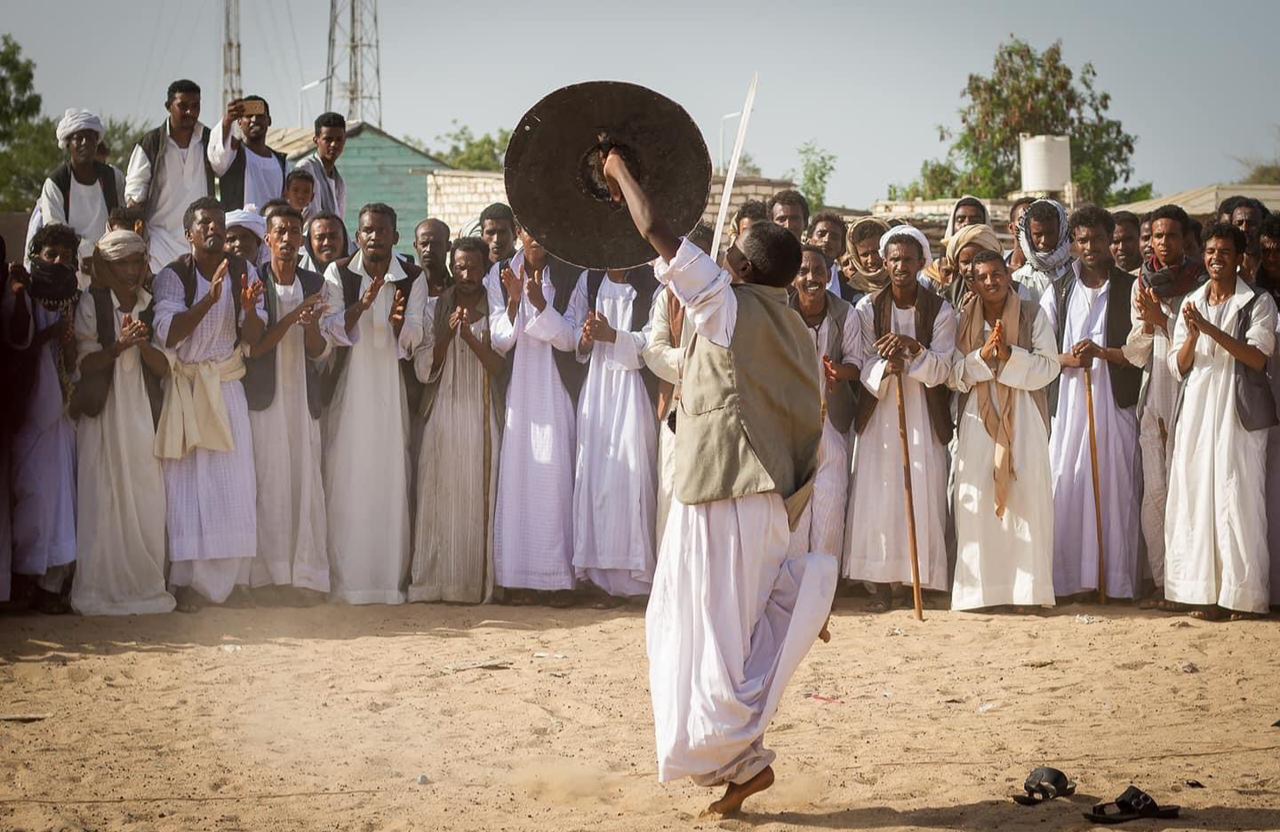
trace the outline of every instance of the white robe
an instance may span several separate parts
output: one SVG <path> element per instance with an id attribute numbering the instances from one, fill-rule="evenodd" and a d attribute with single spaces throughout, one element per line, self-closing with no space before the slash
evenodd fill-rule
<path id="1" fill-rule="evenodd" d="M 656 560 L 655 537 L 657 430 L 655 410 L 642 376 L 645 334 L 628 331 L 637 290 L 605 278 L 598 289 L 596 308 L 618 332 L 614 343 L 596 342 L 588 356 L 578 356 L 590 366 L 578 401 L 577 450 L 573 499 L 573 563 L 577 579 L 588 580 L 613 596 L 648 595 Z M 568 311 L 583 315 L 572 319 L 576 339 L 580 337 L 588 303 L 585 271 L 577 286 Z"/>
<path id="2" fill-rule="evenodd" d="M 1171 460 L 1166 525 L 1165 598 L 1178 603 L 1217 606 L 1244 612 L 1266 612 L 1269 604 L 1268 583 L 1270 564 L 1265 490 L 1267 430 L 1248 431 L 1239 423 L 1234 384 L 1235 359 L 1204 333 L 1197 340 L 1193 364 L 1186 376 Z M 1235 294 L 1224 303 L 1213 307 L 1208 302 L 1209 283 L 1184 298 L 1183 308 L 1193 303 L 1208 321 L 1234 337 L 1240 310 L 1253 296 L 1253 289 L 1238 279 Z M 1277 311 L 1271 296 L 1262 292 L 1255 303 L 1245 340 L 1270 357 L 1275 352 Z M 1186 324 L 1179 312 L 1168 356 L 1169 369 L 1178 377 L 1177 356 L 1187 338 Z"/>
<path id="3" fill-rule="evenodd" d="M 1012 461 L 1014 476 L 1003 519 L 995 514 L 994 470 L 995 442 L 982 421 L 977 394 L 970 394 L 959 419 L 957 452 L 954 461 L 957 558 L 952 594 L 953 611 L 1004 605 L 1053 606 L 1055 602 L 1053 579 L 1053 498 L 1049 459 L 1048 428 L 1030 393 L 1044 388 L 1058 376 L 1060 366 L 1054 332 L 1042 310 L 1036 317 L 1032 337 L 1032 353 L 1012 344 L 1010 357 L 996 378 L 978 349 L 967 355 L 957 352 L 949 386 L 960 394 L 968 392 L 979 383 L 996 379 L 997 408 L 1009 396 L 1014 396 Z M 990 325 L 984 325 L 984 337 L 990 334 Z"/>
<path id="4" fill-rule="evenodd" d="M 1148 566 L 1156 592 L 1163 590 L 1165 551 L 1164 543 L 1169 459 L 1173 443 L 1173 413 L 1182 383 L 1170 371 L 1167 359 L 1171 335 L 1164 328 L 1145 334 L 1144 324 L 1135 314 L 1134 323 L 1122 352 L 1130 363 L 1145 370 L 1143 393 L 1138 405 L 1139 442 L 1143 484 L 1140 519 Z M 1184 295 L 1161 302 L 1165 313 L 1169 316 L 1168 329 L 1172 329 Z M 1130 302 L 1136 306 L 1136 296 L 1141 287 L 1141 281 L 1134 281 Z"/>
<path id="5" fill-rule="evenodd" d="M 817 552 L 841 559 L 844 551 L 845 527 L 849 495 L 850 445 L 847 434 L 841 432 L 833 423 L 829 413 L 824 422 L 819 448 L 819 461 L 812 498 L 799 527 L 792 535 L 791 553 Z M 810 334 L 814 337 L 817 364 L 816 368 L 823 400 L 829 395 L 822 365 L 822 356 L 831 355 L 836 331 L 825 315 L 817 328 L 809 327 Z M 843 325 L 841 351 L 845 363 L 860 366 L 862 355 L 860 322 L 854 309 L 850 308 Z"/>
<path id="6" fill-rule="evenodd" d="M 57 365 L 61 349 L 56 337 L 38 347 L 34 382 L 26 412 L 11 438 L 10 483 L 12 497 L 13 573 L 41 577 L 41 587 L 47 591 L 59 592 L 69 566 L 76 558 L 76 454 L 74 425 L 66 415 Z M 57 323 L 58 315 L 33 302 L 25 292 L 20 300 L 27 305 L 30 323 L 26 332 L 8 332 L 16 297 L 6 288 L 0 303 L 11 347 L 28 350 L 38 334 Z"/>
<path id="7" fill-rule="evenodd" d="M 668 288 L 662 287 L 654 296 L 651 307 L 650 319 L 645 328 L 646 344 L 643 355 L 647 367 L 660 379 L 673 385 L 679 384 L 685 348 L 688 340 L 686 333 L 691 332 L 690 328 L 681 329 L 681 344 L 673 344 L 668 308 Z M 655 540 L 661 543 L 672 496 L 674 472 L 674 454 L 675 436 L 666 417 L 659 421 L 658 436 L 657 497 L 655 515 Z M 668 410 L 675 406 L 669 403 Z"/>
<path id="8" fill-rule="evenodd" d="M 1087 409 L 1083 368 L 1062 368 L 1057 409 L 1052 419 L 1050 453 L 1054 485 L 1054 586 L 1057 596 L 1069 596 L 1098 589 L 1098 547 Z M 1110 373 L 1101 360 L 1094 360 L 1092 369 L 1094 409 L 1103 516 L 1107 595 L 1114 598 L 1134 598 L 1138 588 L 1140 477 L 1135 408 L 1118 409 L 1111 391 Z M 1069 299 L 1062 350 L 1067 353 L 1078 342 L 1087 338 L 1100 345 L 1105 342 L 1106 309 L 1111 285 L 1109 281 L 1093 290 L 1078 282 Z M 1056 334 L 1058 323 L 1057 292 L 1047 291 L 1040 302 Z"/>
<path id="9" fill-rule="evenodd" d="M 121 615 L 171 612 L 176 603 L 165 587 L 165 486 L 160 460 L 153 454 L 155 433 L 140 348 L 131 346 L 113 361 L 111 387 L 101 413 L 95 417 L 81 415 L 78 426 L 78 537 L 77 566 L 70 597 L 72 608 L 81 615 Z M 75 320 L 79 362 L 101 350 L 94 298 L 87 293 L 81 297 Z M 146 291 L 139 291 L 136 302 L 127 312 L 136 320 L 151 301 Z M 125 311 L 114 308 L 114 329 L 118 340 Z"/>
<path id="10" fill-rule="evenodd" d="M 523 292 L 514 322 L 509 319 L 496 263 L 485 279 L 488 298 L 493 349 L 504 356 L 516 347 L 508 388 L 502 445 L 494 538 L 494 559 L 497 584 L 502 587 L 541 590 L 568 590 L 574 588 L 572 509 L 575 442 L 575 408 L 556 367 L 553 350 L 572 352 L 575 348 L 573 327 L 554 308 L 555 291 L 545 268 L 542 281 L 546 307 L 539 313 Z M 524 252 L 518 252 L 509 266 L 519 276 L 524 262 Z"/>
<path id="11" fill-rule="evenodd" d="M 189 586 L 216 604 L 224 601 L 237 584 L 248 584 L 250 567 L 257 548 L 256 488 L 253 445 L 246 398 L 241 380 L 222 382 L 221 387 L 234 443 L 232 451 L 212 451 L 198 447 L 180 459 L 162 459 L 166 488 L 171 587 Z M 224 361 L 243 348 L 237 344 L 233 292 L 238 291 L 230 277 L 226 278 L 220 298 L 188 336 L 169 352 L 184 364 Z M 155 278 L 155 343 L 163 349 L 175 316 L 187 312 L 181 280 L 171 268 L 164 268 Z M 210 281 L 197 269 L 193 306 L 209 293 Z M 261 299 L 253 312 L 265 320 Z M 249 265 L 250 282 L 257 282 L 256 271 Z"/>
<path id="12" fill-rule="evenodd" d="M 325 504 L 321 463 L 321 434 L 319 420 L 312 417 L 308 404 L 306 365 L 308 361 L 323 361 L 330 349 L 314 360 L 306 357 L 304 329 L 293 325 L 269 355 L 275 366 L 274 396 L 266 409 L 249 413 L 254 449 L 258 507 L 257 554 L 251 569 L 251 586 L 284 585 L 327 593 L 330 587 Z M 288 287 L 272 281 L 267 291 L 274 293 L 277 321 L 292 312 L 304 299 L 303 285 L 296 279 Z"/>
<path id="13" fill-rule="evenodd" d="M 167 265 L 190 250 L 183 226 L 183 217 L 188 206 L 198 198 L 210 196 L 205 166 L 206 147 L 197 140 L 202 126 L 198 124 L 187 148 L 180 148 L 168 134 L 169 122 L 165 120 L 165 140 L 161 151 L 164 155 L 163 178 L 157 182 L 151 165 L 140 145 L 134 148 L 127 168 L 125 198 L 129 204 L 149 201 L 146 230 L 151 270 L 156 275 Z"/>
<path id="14" fill-rule="evenodd" d="M 1270 591 L 1270 602 L 1273 607 L 1280 606 L 1280 425 L 1268 431 L 1267 454 L 1267 481 L 1266 485 L 1268 525 L 1268 540 L 1271 558 L 1269 575 Z M 1273 395 L 1280 404 L 1280 350 L 1274 351 L 1269 362 L 1269 375 L 1272 385 Z M 1278 317 L 1278 339 L 1280 339 L 1280 315 Z"/>
<path id="15" fill-rule="evenodd" d="M 646 636 L 659 777 L 663 783 L 689 775 L 699 786 L 746 782 L 773 762 L 774 752 L 764 748 L 763 737 L 787 685 L 826 620 L 836 588 L 837 561 L 822 554 L 787 555 L 790 532 L 782 497 L 772 492 L 690 506 L 673 500 L 646 615 Z M 687 305 L 686 324 L 714 343 L 728 347 L 736 324 L 737 299 L 729 287 L 729 275 L 686 240 L 668 269 L 661 261 L 656 271 Z"/>
<path id="16" fill-rule="evenodd" d="M 861 331 L 863 366 L 861 396 L 874 395 L 879 401 L 868 425 L 857 438 L 846 534 L 844 576 L 850 579 L 881 583 L 912 583 L 896 383 L 899 378 L 885 374 L 888 363 L 876 353 L 873 296 L 867 296 L 855 307 Z M 905 367 L 904 398 L 906 409 L 921 586 L 926 589 L 945 590 L 949 587 L 946 539 L 948 461 L 945 445 L 939 442 L 928 413 L 925 389 L 945 384 L 950 375 L 955 342 L 956 314 L 945 301 L 934 323 L 931 344 Z M 915 338 L 915 308 L 899 309 L 894 305 L 890 331 Z"/>
<path id="17" fill-rule="evenodd" d="M 346 303 L 336 262 L 326 272 L 326 304 L 330 312 L 323 325 L 327 339 L 335 346 L 349 348 L 346 365 L 324 418 L 324 488 L 327 506 L 332 598 L 352 604 L 398 604 L 405 601 L 404 587 L 411 554 L 409 424 L 408 399 L 399 361 L 408 358 L 422 338 L 428 290 L 425 279 L 414 280 L 407 303 L 405 320 L 397 339 L 389 318 L 396 290 L 390 283 L 405 277 L 401 263 L 393 256 L 384 286 L 370 309 L 362 314 L 354 331 L 348 335 L 345 324 Z M 363 266 L 363 253 L 356 253 L 348 267 L 361 276 L 359 291 L 361 298 L 372 282 Z"/>
<path id="18" fill-rule="evenodd" d="M 42 225 L 65 224 L 73 228 L 80 237 L 78 255 L 82 270 L 77 274 L 81 289 L 87 288 L 89 281 L 82 268 L 93 251 L 97 240 L 105 233 L 109 210 L 100 185 L 96 180 L 87 185 L 80 183 L 72 174 L 69 193 L 71 210 L 69 215 L 60 190 L 51 179 L 46 178 L 37 204 L 42 220 Z M 122 206 L 125 202 L 126 184 L 124 172 L 112 167 L 118 201 Z M 31 240 L 28 236 L 27 244 L 29 250 Z"/>
<path id="19" fill-rule="evenodd" d="M 474 351 L 455 334 L 441 366 L 432 374 L 434 339 L 426 335 L 415 352 L 415 367 L 419 380 L 439 385 L 423 428 L 418 463 L 417 507 L 409 601 L 444 601 L 458 603 L 478 603 L 490 600 L 494 588 L 493 535 L 500 452 L 499 413 L 492 398 L 490 377 Z M 480 340 L 488 337 L 488 317 L 473 322 L 470 329 Z M 426 326 L 432 326 L 433 315 L 427 315 Z"/>

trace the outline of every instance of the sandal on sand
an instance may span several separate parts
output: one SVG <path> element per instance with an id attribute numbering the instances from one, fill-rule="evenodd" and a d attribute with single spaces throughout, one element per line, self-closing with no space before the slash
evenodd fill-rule
<path id="1" fill-rule="evenodd" d="M 1171 819 L 1179 817 L 1180 806 L 1159 806 L 1148 794 L 1131 785 L 1112 803 L 1095 805 L 1092 811 L 1082 814 L 1086 819 L 1094 823 L 1105 824 L 1116 824 L 1138 819 Z"/>
<path id="2" fill-rule="evenodd" d="M 1052 799 L 1074 795 L 1077 785 L 1069 780 L 1062 771 L 1053 768 L 1043 767 L 1033 770 L 1024 783 L 1025 795 L 1013 795 L 1014 801 L 1025 806 L 1034 806 Z"/>

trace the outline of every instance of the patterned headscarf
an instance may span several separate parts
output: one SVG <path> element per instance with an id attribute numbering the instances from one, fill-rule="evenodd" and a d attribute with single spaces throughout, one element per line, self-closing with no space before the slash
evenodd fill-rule
<path id="1" fill-rule="evenodd" d="M 1022 214 L 1019 224 L 1019 241 L 1027 261 L 1033 270 L 1054 276 L 1071 260 L 1071 243 L 1068 231 L 1068 217 L 1065 208 L 1059 203 L 1053 200 L 1037 200 Z M 1059 219 L 1059 239 L 1056 248 L 1051 252 L 1038 252 L 1031 239 L 1030 226 L 1032 209 L 1038 204 L 1049 204 L 1055 208 Z"/>

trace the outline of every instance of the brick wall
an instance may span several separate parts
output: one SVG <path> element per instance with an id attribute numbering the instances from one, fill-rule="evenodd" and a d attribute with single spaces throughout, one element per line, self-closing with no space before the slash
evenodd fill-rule
<path id="1" fill-rule="evenodd" d="M 427 203 L 431 209 L 431 215 L 449 225 L 455 237 L 478 231 L 478 217 L 483 208 L 494 202 L 506 202 L 503 174 L 496 172 L 480 172 L 449 170 L 434 170 L 427 175 Z M 748 199 L 767 200 L 773 193 L 792 186 L 791 181 L 753 177 L 739 177 L 735 183 L 727 222 L 732 220 L 733 212 Z M 713 225 L 723 189 L 723 179 L 717 175 L 712 181 L 711 196 L 703 219 Z"/>

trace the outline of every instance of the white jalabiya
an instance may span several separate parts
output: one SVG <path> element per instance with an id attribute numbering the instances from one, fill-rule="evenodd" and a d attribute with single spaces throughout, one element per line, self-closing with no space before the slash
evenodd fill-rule
<path id="1" fill-rule="evenodd" d="M 176 602 L 165 588 L 165 485 L 160 461 L 153 453 L 155 431 L 139 346 L 122 351 L 113 363 L 111 387 L 101 413 L 97 417 L 80 416 L 78 427 L 78 543 L 77 566 L 70 598 L 73 609 L 81 615 L 121 615 L 171 612 Z M 75 326 L 79 361 L 101 350 L 94 298 L 86 293 L 79 302 Z M 114 328 L 118 339 L 126 312 L 136 320 L 150 302 L 150 296 L 140 289 L 131 309 L 114 308 Z"/>
<path id="2" fill-rule="evenodd" d="M 1087 408 L 1083 368 L 1062 368 L 1057 407 L 1052 419 L 1050 446 L 1054 496 L 1054 590 L 1059 597 L 1098 589 L 1098 548 Z M 1095 360 L 1092 367 L 1093 396 L 1103 517 L 1107 595 L 1118 598 L 1133 598 L 1138 588 L 1139 516 L 1140 473 L 1135 408 L 1117 408 L 1112 392 L 1110 374 L 1103 361 Z M 1104 344 L 1110 281 L 1093 290 L 1078 281 L 1069 299 L 1062 350 L 1066 352 L 1083 339 Z M 1047 291 L 1040 302 L 1056 334 L 1058 323 L 1057 292 Z"/>
<path id="3" fill-rule="evenodd" d="M 157 274 L 168 264 L 190 250 L 183 226 L 183 216 L 188 206 L 197 199 L 209 195 L 205 164 L 206 147 L 198 139 L 202 127 L 198 123 L 187 148 L 180 148 L 169 134 L 169 123 L 166 119 L 165 128 L 163 178 L 156 180 L 151 164 L 140 146 L 135 146 L 127 170 L 125 196 L 129 204 L 149 201 L 146 235 L 152 272 Z"/>
<path id="4" fill-rule="evenodd" d="M 244 158 L 243 179 L 243 206 L 254 205 L 260 210 L 270 200 L 280 198 L 283 192 L 285 175 L 280 163 L 272 153 L 262 157 L 248 148 L 241 140 L 239 151 L 243 151 Z M 232 131 L 223 131 L 223 122 L 219 119 L 211 129 L 207 154 L 211 167 L 217 176 L 223 176 L 235 161 L 238 151 L 232 148 Z M 239 131 L 234 129 L 237 139 Z"/>
<path id="5" fill-rule="evenodd" d="M 69 188 L 70 210 L 69 216 L 61 191 L 50 178 L 46 178 L 38 204 L 44 224 L 65 224 L 75 229 L 80 238 L 78 254 L 81 265 L 93 252 L 95 243 L 105 233 L 109 210 L 100 185 L 96 180 L 86 185 L 79 182 L 73 174 Z M 125 174 L 112 166 L 118 200 L 123 206 L 126 192 Z M 87 278 L 82 271 L 79 276 L 82 280 L 81 289 L 87 288 Z"/>
<path id="6" fill-rule="evenodd" d="M 59 592 L 76 554 L 75 427 L 65 414 L 64 400 L 56 362 L 61 358 L 58 338 L 50 339 L 38 348 L 34 383 L 25 415 L 11 438 L 10 481 L 12 500 L 13 573 L 38 577 L 42 589 Z M 38 334 L 58 323 L 58 316 L 23 294 L 20 300 L 7 290 L 0 299 L 0 307 L 10 345 L 18 349 L 29 348 Z M 25 302 L 30 316 L 27 332 L 8 331 L 15 304 Z"/>
<path id="7" fill-rule="evenodd" d="M 868 425 L 857 437 L 846 533 L 844 575 L 850 579 L 881 583 L 908 583 L 912 581 L 896 385 L 899 377 L 886 374 L 888 362 L 876 354 L 873 297 L 867 296 L 855 307 L 861 334 L 863 367 L 861 396 L 874 395 L 879 401 Z M 946 539 L 948 461 L 945 444 L 940 443 L 930 421 L 924 390 L 945 384 L 950 375 L 955 342 L 956 314 L 945 301 L 934 322 L 931 344 L 905 366 L 904 398 L 906 413 L 921 584 L 925 589 L 942 590 L 949 588 Z M 893 306 L 890 331 L 915 338 L 915 308 L 899 309 Z"/>
<path id="8" fill-rule="evenodd" d="M 554 308 L 555 289 L 545 268 L 541 282 L 547 306 L 539 313 L 523 291 L 514 321 L 509 319 L 496 263 L 485 278 L 493 348 L 501 355 L 516 349 L 507 392 L 494 536 L 494 562 L 498 586 L 538 590 L 570 590 L 576 585 L 573 561 L 573 481 L 576 446 L 574 406 L 557 370 L 553 350 L 572 351 L 576 348 L 573 327 L 565 318 L 573 318 L 571 309 L 562 317 Z M 509 268 L 523 277 L 524 251 L 513 257 Z"/>
<path id="9" fill-rule="evenodd" d="M 829 414 L 824 421 L 813 494 L 804 519 L 793 535 L 791 552 L 818 552 L 839 559 L 843 555 L 849 492 L 850 450 L 848 437 L 833 425 Z M 829 393 L 823 372 L 822 357 L 831 354 L 836 331 L 828 317 L 824 316 L 817 328 L 808 327 L 814 339 L 817 362 L 816 369 L 824 402 Z M 851 307 L 843 323 L 841 351 L 845 363 L 861 367 L 862 351 L 860 323 L 855 310 Z"/>
<path id="10" fill-rule="evenodd" d="M 773 762 L 774 752 L 765 748 L 762 740 L 787 684 L 824 625 L 834 594 L 838 568 L 835 558 L 815 553 L 787 556 L 790 532 L 782 498 L 774 492 L 687 506 L 673 499 L 646 616 L 646 639 L 660 781 L 666 782 L 689 775 L 699 786 L 746 782 Z M 729 346 L 736 324 L 737 298 L 729 287 L 730 276 L 686 240 L 670 265 L 660 262 L 656 272 L 688 306 L 685 324 L 716 345 Z"/>
<path id="11" fill-rule="evenodd" d="M 1242 426 L 1236 411 L 1235 359 L 1207 335 L 1201 334 L 1196 344 L 1193 365 L 1184 378 L 1177 368 L 1177 356 L 1188 336 L 1185 322 L 1179 313 L 1167 360 L 1174 376 L 1183 378 L 1184 386 L 1171 459 L 1165 547 L 1166 553 L 1165 598 L 1178 603 L 1219 606 L 1241 612 L 1266 612 L 1269 604 L 1268 582 L 1271 558 L 1267 546 L 1268 522 L 1265 490 L 1267 430 L 1249 431 Z M 1211 324 L 1235 337 L 1240 311 L 1254 296 L 1252 288 L 1239 279 L 1234 294 L 1216 307 L 1208 303 L 1209 283 L 1186 296 L 1182 308 L 1193 304 Z M 1262 292 L 1255 301 L 1245 341 L 1270 357 L 1275 352 L 1277 311 L 1271 296 Z"/>
<path id="12" fill-rule="evenodd" d="M 646 345 L 643 354 L 646 365 L 658 378 L 673 385 L 679 383 L 684 353 L 692 327 L 686 327 L 681 330 L 681 344 L 673 344 L 668 305 L 668 288 L 662 287 L 654 296 L 651 307 L 650 319 L 645 328 Z M 672 496 L 674 473 L 674 455 L 675 437 L 668 419 L 663 417 L 658 428 L 658 462 L 657 471 L 658 487 L 655 516 L 656 540 L 661 543 Z"/>
<path id="13" fill-rule="evenodd" d="M 1162 307 L 1169 320 L 1164 328 L 1154 328 L 1152 333 L 1145 332 L 1145 325 L 1136 315 L 1123 352 L 1132 365 L 1145 368 L 1144 387 L 1138 406 L 1139 443 L 1142 472 L 1141 528 L 1146 548 L 1148 566 L 1157 592 L 1162 590 L 1164 578 L 1165 546 L 1165 517 L 1169 472 L 1168 461 L 1173 443 L 1173 414 L 1181 384 L 1170 370 L 1167 359 L 1170 343 L 1169 333 L 1184 296 L 1177 296 L 1161 302 Z M 1142 281 L 1134 281 L 1130 301 L 1135 305 Z"/>
<path id="14" fill-rule="evenodd" d="M 1270 602 L 1273 607 L 1280 606 L 1280 519 L 1274 520 L 1270 518 L 1280 518 L 1280 425 L 1268 431 L 1267 454 L 1267 479 L 1266 490 L 1268 510 L 1268 543 L 1271 555 L 1269 576 L 1270 590 Z M 1271 354 L 1268 373 L 1276 401 L 1280 403 L 1280 349 Z M 1277 328 L 1277 337 L 1280 342 L 1280 315 L 1278 315 Z"/>
<path id="15" fill-rule="evenodd" d="M 334 346 L 350 347 L 345 366 L 324 419 L 324 487 L 327 506 L 332 598 L 352 604 L 402 604 L 412 544 L 409 509 L 410 468 L 408 399 L 399 361 L 410 357 L 423 336 L 423 318 L 428 292 L 425 279 L 414 280 L 406 306 L 406 315 L 398 339 L 389 320 L 396 290 L 390 283 L 406 278 L 400 261 L 393 257 L 383 286 L 370 309 L 362 314 L 353 333 L 345 330 L 345 302 L 340 274 L 336 262 L 326 272 L 326 304 L 330 312 L 323 325 L 326 337 Z M 350 270 L 361 276 L 359 297 L 373 284 L 363 263 L 363 253 L 357 253 L 349 263 Z"/>
<path id="16" fill-rule="evenodd" d="M 1055 603 L 1053 580 L 1053 503 L 1047 426 L 1030 393 L 1044 388 L 1058 376 L 1060 367 L 1054 332 L 1042 309 L 1035 318 L 1031 353 L 1013 344 L 1009 358 L 997 378 L 978 350 L 966 355 L 957 352 L 949 386 L 960 394 L 971 391 L 977 384 L 995 379 L 996 407 L 1013 395 L 1013 481 L 1003 518 L 996 516 L 994 470 L 996 444 L 983 423 L 977 394 L 970 394 L 959 419 L 957 452 L 954 459 L 957 559 L 952 594 L 952 610 L 964 610 L 1002 605 L 1051 606 Z M 984 338 L 990 334 L 991 325 L 984 325 Z"/>
<path id="17" fill-rule="evenodd" d="M 573 561 L 576 577 L 590 581 L 613 596 L 635 596 L 649 594 L 656 558 L 655 537 L 657 427 L 654 406 L 641 374 L 645 341 L 643 332 L 628 332 L 636 295 L 635 287 L 605 278 L 599 287 L 595 308 L 617 331 L 615 343 L 595 342 L 589 356 L 578 356 L 590 365 L 578 402 L 577 449 L 573 499 Z M 580 338 L 588 302 L 586 272 L 577 285 L 568 311 L 582 311 L 583 317 L 572 319 L 576 338 Z"/>
<path id="18" fill-rule="evenodd" d="M 248 584 L 251 563 L 257 549 L 257 512 L 253 442 L 243 384 L 238 379 L 220 384 L 235 445 L 232 451 L 212 451 L 199 447 L 179 459 L 162 460 L 166 488 L 171 587 L 188 586 L 215 603 L 223 603 L 237 584 Z M 170 351 L 183 365 L 225 361 L 242 347 L 236 343 L 234 280 L 225 278 L 220 298 L 186 338 Z M 161 348 L 167 341 L 174 317 L 187 311 L 182 283 L 174 269 L 164 268 L 155 278 L 155 343 Z M 196 268 L 193 306 L 209 293 L 210 281 Z M 261 298 L 253 312 L 265 320 Z M 249 265 L 249 282 L 257 282 L 256 271 Z"/>
<path id="19" fill-rule="evenodd" d="M 490 600 L 494 589 L 493 534 L 501 442 L 497 402 L 493 401 L 489 376 L 473 349 L 455 334 L 441 366 L 432 373 L 433 339 L 426 336 L 415 352 L 415 367 L 419 380 L 439 385 L 425 420 L 418 462 L 417 507 L 409 600 L 478 603 Z M 481 341 L 489 335 L 488 316 L 472 322 L 471 331 Z"/>
<path id="20" fill-rule="evenodd" d="M 270 354 L 275 366 L 274 398 L 265 410 L 249 412 L 256 467 L 258 521 L 256 555 L 249 580 L 252 586 L 285 585 L 327 593 L 330 588 L 325 502 L 321 462 L 321 433 L 319 420 L 312 417 L 308 404 L 306 365 L 305 333 L 302 327 L 292 326 Z M 278 320 L 290 314 L 306 297 L 296 277 L 291 285 L 281 285 L 273 279 L 267 291 L 274 293 Z M 322 362 L 329 351 L 327 343 L 325 353 L 313 360 Z"/>

